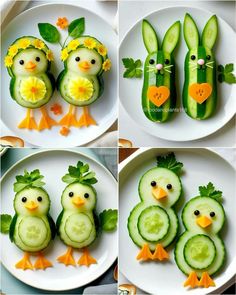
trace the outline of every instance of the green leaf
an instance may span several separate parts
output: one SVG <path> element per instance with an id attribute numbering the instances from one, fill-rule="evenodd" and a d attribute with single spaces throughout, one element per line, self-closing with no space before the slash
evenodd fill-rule
<path id="1" fill-rule="evenodd" d="M 224 72 L 227 73 L 233 72 L 234 68 L 234 64 L 232 63 L 228 64 L 227 65 L 226 63 Z"/>
<path id="2" fill-rule="evenodd" d="M 90 179 L 82 180 L 81 183 L 93 185 L 91 184 L 94 184 L 98 182 L 96 178 L 92 178 Z"/>
<path id="3" fill-rule="evenodd" d="M 13 218 L 9 215 L 7 214 L 4 214 L 0 215 L 0 221 L 1 229 L 0 227 L 1 233 L 5 234 L 9 233 L 10 226 L 12 219 Z"/>
<path id="4" fill-rule="evenodd" d="M 142 70 L 140 69 L 136 69 L 135 76 L 137 78 L 141 78 L 142 76 Z"/>
<path id="5" fill-rule="evenodd" d="M 218 75 L 218 81 L 221 83 L 225 81 L 225 75 L 222 73 Z"/>
<path id="6" fill-rule="evenodd" d="M 213 183 L 210 182 L 206 185 L 208 186 L 199 186 L 199 188 L 200 196 L 205 197 L 210 197 L 214 199 L 219 202 L 222 202 L 223 198 L 222 197 L 222 192 L 218 190 L 215 190 L 215 188 L 213 184 Z"/>
<path id="7" fill-rule="evenodd" d="M 226 73 L 225 76 L 225 82 L 229 84 L 233 84 L 236 83 L 236 78 L 233 73 Z"/>
<path id="8" fill-rule="evenodd" d="M 140 59 L 139 59 L 135 61 L 135 66 L 136 68 L 140 68 L 142 65 L 142 63 Z"/>
<path id="9" fill-rule="evenodd" d="M 123 58 L 122 61 L 125 68 L 129 68 L 133 66 L 134 66 L 134 60 L 131 58 Z"/>
<path id="10" fill-rule="evenodd" d="M 44 186 L 46 184 L 42 181 L 41 181 L 44 177 L 45 176 L 41 175 L 39 169 L 36 169 L 29 173 L 27 170 L 24 170 L 24 175 L 17 175 L 16 177 L 16 181 L 13 186 L 14 188 L 14 192 L 18 192 L 25 188 L 29 186 L 40 187 Z"/>
<path id="11" fill-rule="evenodd" d="M 175 173 L 178 174 L 181 170 L 183 166 L 183 163 L 179 162 L 176 161 L 175 154 L 172 152 L 165 156 L 158 156 L 157 159 L 157 166 L 169 169 Z"/>
<path id="12" fill-rule="evenodd" d="M 131 78 L 135 77 L 135 74 L 136 70 L 131 68 L 129 69 L 128 69 L 124 72 L 123 77 L 126 78 Z"/>
<path id="13" fill-rule="evenodd" d="M 58 43 L 60 39 L 60 35 L 56 27 L 48 23 L 39 23 L 38 26 L 41 37 L 48 42 L 53 43 Z"/>
<path id="14" fill-rule="evenodd" d="M 76 178 L 72 177 L 68 174 L 67 174 L 62 177 L 62 181 L 69 184 L 75 182 L 76 180 Z"/>
<path id="15" fill-rule="evenodd" d="M 143 70 L 140 68 L 142 65 L 142 63 L 140 59 L 139 59 L 135 61 L 131 58 L 123 58 L 122 61 L 125 68 L 126 69 L 124 73 L 123 72 L 123 77 L 126 78 L 140 78 L 142 75 Z"/>
<path id="16" fill-rule="evenodd" d="M 78 38 L 79 37 L 84 33 L 85 27 L 85 18 L 83 17 L 78 19 L 77 19 L 71 22 L 68 28 L 69 35 L 74 38 Z"/>
<path id="17" fill-rule="evenodd" d="M 118 214 L 118 210 L 116 209 L 111 209 L 107 210 L 104 210 L 99 216 L 100 222 L 102 229 L 103 230 L 109 232 L 115 230 L 117 228 Z"/>
<path id="18" fill-rule="evenodd" d="M 218 65 L 218 71 L 220 72 L 224 72 L 224 66 L 222 65 Z"/>

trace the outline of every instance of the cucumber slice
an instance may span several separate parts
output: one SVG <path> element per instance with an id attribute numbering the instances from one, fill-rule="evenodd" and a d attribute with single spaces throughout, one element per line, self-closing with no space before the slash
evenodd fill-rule
<path id="1" fill-rule="evenodd" d="M 138 228 L 141 235 L 145 240 L 152 242 L 157 242 L 166 236 L 167 233 L 170 225 L 169 220 L 169 218 L 165 210 L 158 206 L 151 206 L 143 210 L 138 219 Z"/>
<path id="2" fill-rule="evenodd" d="M 186 42 L 189 49 L 197 48 L 199 44 L 199 33 L 196 25 L 192 17 L 187 13 L 185 16 L 184 23 L 184 37 Z"/>
<path id="3" fill-rule="evenodd" d="M 169 28 L 164 37 L 162 45 L 162 49 L 163 51 L 168 53 L 171 54 L 175 48 L 179 40 L 180 34 L 180 21 L 177 21 Z"/>
<path id="4" fill-rule="evenodd" d="M 202 35 L 202 42 L 201 42 L 203 46 L 207 48 L 212 49 L 216 41 L 218 33 L 218 25 L 217 16 L 215 15 L 213 15 L 208 21 L 205 26 Z"/>
<path id="5" fill-rule="evenodd" d="M 65 230 L 67 235 L 70 240 L 74 242 L 79 243 L 83 242 L 88 239 L 92 231 L 93 225 L 89 217 L 84 213 L 75 213 L 70 216 L 66 221 L 65 226 Z"/>
<path id="6" fill-rule="evenodd" d="M 214 243 L 208 236 L 204 235 L 195 235 L 186 242 L 184 249 L 184 253 L 185 259 L 189 266 L 195 269 L 204 269 L 210 266 L 214 260 L 216 256 L 216 249 Z"/>
<path id="7" fill-rule="evenodd" d="M 143 20 L 142 25 L 142 33 L 144 44 L 146 48 L 149 53 L 156 52 L 158 51 L 158 41 L 156 33 L 154 29 L 150 23 L 146 20 Z"/>

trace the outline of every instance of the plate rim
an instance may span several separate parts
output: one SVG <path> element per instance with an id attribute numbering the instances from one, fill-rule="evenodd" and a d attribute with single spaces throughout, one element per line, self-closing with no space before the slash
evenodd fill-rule
<path id="1" fill-rule="evenodd" d="M 34 156 L 38 156 L 39 154 L 55 152 L 69 152 L 73 154 L 79 154 L 93 162 L 94 162 L 104 170 L 105 170 L 107 174 L 111 176 L 113 180 L 118 189 L 118 186 L 118 181 L 108 168 L 107 168 L 101 163 L 95 159 L 79 150 L 78 151 L 65 148 L 66 149 L 44 149 L 25 156 L 12 165 L 1 177 L 0 180 L 0 187 L 2 186 L 2 182 L 4 181 L 8 174 L 12 172 L 18 164 L 20 164 L 26 160 Z M 103 275 L 113 264 L 117 258 L 118 256 L 118 250 L 115 256 L 115 257 L 108 267 L 106 267 L 104 272 L 100 273 L 99 275 L 95 275 L 94 278 L 88 280 L 85 284 L 79 285 L 75 287 L 69 288 L 62 288 L 64 289 L 58 288 L 54 289 L 42 288 L 32 285 L 24 280 L 18 278 L 14 273 L 9 270 L 3 262 L 2 259 L 0 261 L 2 265 L 8 273 L 10 273 L 13 277 L 29 286 L 40 290 L 51 291 L 67 291 L 79 288 L 91 283 Z M 116 196 L 117 194 L 118 196 L 118 190 L 117 188 Z M 117 230 L 117 237 L 118 235 L 118 228 Z M 118 240 L 117 239 L 116 244 L 118 244 Z M 118 206 L 116 207 L 119 207 L 119 203 Z"/>
<path id="2" fill-rule="evenodd" d="M 165 138 L 164 136 L 156 135 L 152 132 L 146 131 L 149 129 L 138 124 L 134 118 L 129 115 L 129 113 L 124 106 L 122 102 L 122 99 L 120 99 L 120 92 L 119 95 L 119 103 L 121 104 L 123 111 L 125 111 L 127 116 L 134 122 L 137 127 L 138 127 L 147 134 L 148 134 L 156 138 L 159 138 L 167 141 L 174 142 L 192 142 L 196 141 L 200 139 L 206 138 L 220 130 L 230 122 L 235 115 L 236 111 L 232 113 L 232 114 L 225 122 L 220 128 L 214 128 L 212 132 L 206 135 L 202 135 L 197 137 L 196 136 L 190 139 L 183 139 L 181 140 Z M 128 31 L 126 31 L 122 39 L 120 40 L 119 45 L 118 52 L 119 52 L 118 56 L 120 57 L 120 50 L 122 45 L 124 44 L 126 39 L 131 31 L 145 18 L 149 17 L 157 13 L 167 10 L 175 8 L 177 8 L 192 9 L 215 15 L 213 14 L 216 14 L 210 10 L 191 6 L 179 5 L 175 5 L 177 6 L 169 6 L 150 12 L 146 14 L 135 22 Z M 235 31 L 227 21 L 221 17 L 217 16 L 220 20 L 227 24 L 234 34 L 236 35 Z M 120 58 L 119 59 L 118 63 L 119 71 L 119 75 L 118 80 L 120 81 L 121 76 L 120 65 Z M 118 87 L 120 87 L 120 83 L 119 82 Z M 182 96 L 181 97 L 181 104 L 182 102 Z M 181 93 L 182 94 L 182 90 Z"/>

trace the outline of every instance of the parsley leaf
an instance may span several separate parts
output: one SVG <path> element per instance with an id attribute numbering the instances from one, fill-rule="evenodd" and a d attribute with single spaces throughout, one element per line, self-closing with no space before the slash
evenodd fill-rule
<path id="1" fill-rule="evenodd" d="M 142 63 L 140 59 L 139 59 L 135 61 L 131 58 L 123 58 L 122 61 L 125 68 L 126 69 L 123 75 L 124 78 L 141 78 L 142 76 L 143 70 L 141 69 Z"/>
<path id="2" fill-rule="evenodd" d="M 14 192 L 18 192 L 27 187 L 28 186 L 41 187 L 45 185 L 45 183 L 41 180 L 45 177 L 42 175 L 41 176 L 39 169 L 36 169 L 29 173 L 27 170 L 24 170 L 24 175 L 17 175 L 16 177 L 16 181 L 13 186 L 14 186 Z"/>
<path id="3" fill-rule="evenodd" d="M 218 76 L 218 81 L 221 83 L 225 82 L 229 84 L 233 84 L 236 83 L 236 78 L 234 74 L 233 73 L 234 69 L 234 65 L 233 63 L 229 63 L 224 66 L 223 65 L 219 65 L 218 68 L 219 75 Z"/>
<path id="4" fill-rule="evenodd" d="M 101 213 L 99 215 L 100 222 L 102 229 L 103 230 L 107 232 L 115 230 L 117 228 L 118 214 L 118 210 L 116 209 L 107 209 L 109 210 L 105 210 Z"/>
<path id="5" fill-rule="evenodd" d="M 178 174 L 183 166 L 183 163 L 179 162 L 176 161 L 175 154 L 172 152 L 165 156 L 158 156 L 157 159 L 157 166 L 169 169 L 175 173 Z"/>
<path id="6" fill-rule="evenodd" d="M 12 219 L 12 217 L 10 215 L 6 214 L 2 214 L 1 216 L 0 214 L 0 220 L 1 226 L 0 231 L 1 229 L 1 233 L 6 234 L 9 232 L 10 226 Z"/>
<path id="7" fill-rule="evenodd" d="M 205 197 L 210 197 L 214 199 L 220 203 L 220 201 L 221 203 L 223 199 L 222 196 L 222 191 L 216 190 L 215 189 L 214 185 L 210 182 L 206 185 L 208 186 L 200 186 L 199 188 L 200 196 Z"/>

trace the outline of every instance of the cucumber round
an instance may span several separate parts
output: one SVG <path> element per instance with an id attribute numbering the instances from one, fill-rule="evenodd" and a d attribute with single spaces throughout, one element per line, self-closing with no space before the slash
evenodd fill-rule
<path id="1" fill-rule="evenodd" d="M 143 210 L 138 219 L 138 228 L 141 236 L 146 240 L 152 242 L 157 242 L 165 237 L 168 232 L 169 226 L 170 226 L 169 219 L 169 218 L 165 210 L 158 206 L 151 206 Z"/>
<path id="2" fill-rule="evenodd" d="M 210 266 L 213 262 L 216 256 L 216 249 L 214 243 L 208 236 L 204 235 L 196 235 L 194 236 L 188 240 L 184 247 L 184 256 L 186 261 L 189 266 L 195 269 L 204 269 Z"/>
<path id="3" fill-rule="evenodd" d="M 146 48 L 149 53 L 156 52 L 158 51 L 158 41 L 156 33 L 154 29 L 150 23 L 146 20 L 143 20 L 142 25 L 142 34 L 144 43 Z"/>

